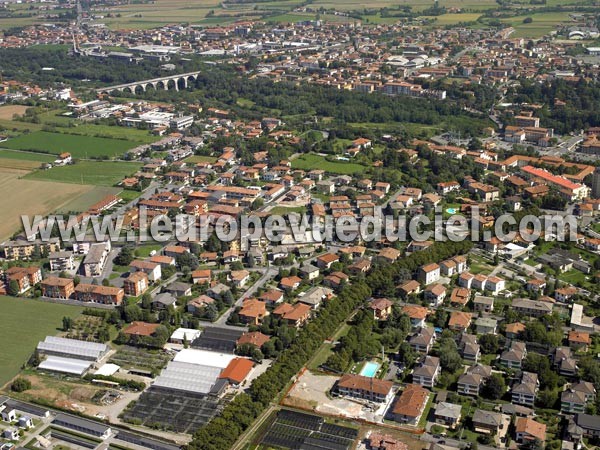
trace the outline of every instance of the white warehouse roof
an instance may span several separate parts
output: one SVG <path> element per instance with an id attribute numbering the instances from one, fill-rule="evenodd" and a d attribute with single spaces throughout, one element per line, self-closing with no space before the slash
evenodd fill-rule
<path id="1" fill-rule="evenodd" d="M 167 366 L 156 379 L 153 385 L 159 387 L 179 390 L 197 393 L 208 393 L 218 378 L 221 372 L 221 368 L 202 365 L 198 364 L 172 361 Z"/>
<path id="2" fill-rule="evenodd" d="M 217 352 L 193 349 L 183 349 L 175 356 L 174 361 L 200 365 L 202 366 L 215 367 L 223 370 L 236 356 L 231 354 L 217 353 Z"/>
<path id="3" fill-rule="evenodd" d="M 198 338 L 201 334 L 201 330 L 195 329 L 183 328 L 179 328 L 174 331 L 170 338 L 172 340 L 184 340 L 185 337 L 189 343 Z"/>
<path id="4" fill-rule="evenodd" d="M 59 353 L 63 355 L 70 355 L 77 357 L 96 360 L 102 357 L 109 349 L 107 345 L 103 344 L 59 337 L 47 336 L 45 340 L 39 343 L 37 349 L 44 353 Z"/>
<path id="5" fill-rule="evenodd" d="M 54 356 L 48 356 L 46 360 L 39 364 L 38 369 L 71 374 L 81 376 L 89 369 L 92 364 L 91 361 L 87 361 L 69 358 L 66 358 Z"/>

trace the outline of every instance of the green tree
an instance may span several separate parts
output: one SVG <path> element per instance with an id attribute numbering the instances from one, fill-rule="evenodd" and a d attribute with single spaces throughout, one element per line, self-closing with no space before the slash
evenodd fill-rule
<path id="1" fill-rule="evenodd" d="M 500 399 L 506 391 L 506 384 L 502 375 L 498 373 L 493 373 L 487 380 L 484 385 L 482 392 L 482 395 L 487 398 L 494 400 Z"/>
<path id="2" fill-rule="evenodd" d="M 18 393 L 23 392 L 31 388 L 32 386 L 31 382 L 29 380 L 22 377 L 18 377 L 12 382 L 11 386 L 11 390 Z"/>

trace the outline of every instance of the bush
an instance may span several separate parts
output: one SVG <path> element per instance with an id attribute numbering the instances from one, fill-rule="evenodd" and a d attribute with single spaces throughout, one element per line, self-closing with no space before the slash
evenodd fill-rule
<path id="1" fill-rule="evenodd" d="M 528 24 L 533 22 L 533 19 L 531 17 L 527 17 L 523 19 L 523 24 Z"/>
<path id="2" fill-rule="evenodd" d="M 19 377 L 15 379 L 11 385 L 11 390 L 15 392 L 23 392 L 31 388 L 32 386 L 30 381 L 24 378 Z"/>

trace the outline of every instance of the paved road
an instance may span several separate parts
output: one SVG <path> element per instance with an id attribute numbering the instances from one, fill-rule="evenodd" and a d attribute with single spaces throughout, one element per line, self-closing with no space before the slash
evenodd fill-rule
<path id="1" fill-rule="evenodd" d="M 229 317 L 236 307 L 241 306 L 244 300 L 253 296 L 256 291 L 264 286 L 278 273 L 278 269 L 275 267 L 269 266 L 266 268 L 254 269 L 254 271 L 264 271 L 262 276 L 248 289 L 241 295 L 233 305 L 214 322 L 214 324 L 220 326 L 225 325 Z"/>

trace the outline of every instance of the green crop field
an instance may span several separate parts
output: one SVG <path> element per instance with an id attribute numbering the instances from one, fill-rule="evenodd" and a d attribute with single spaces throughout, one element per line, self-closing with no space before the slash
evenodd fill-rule
<path id="1" fill-rule="evenodd" d="M 73 199 L 62 206 L 56 211 L 58 214 L 80 213 L 88 210 L 90 206 L 94 205 L 109 195 L 116 195 L 121 192 L 121 188 L 108 186 L 93 186 L 90 190 L 73 197 Z"/>
<path id="2" fill-rule="evenodd" d="M 26 179 L 53 181 L 58 181 L 66 183 L 71 183 L 104 186 L 113 186 L 125 177 L 129 176 L 136 172 L 142 165 L 137 163 L 123 162 L 91 161 L 81 161 L 72 165 L 56 167 L 46 170 L 39 170 L 26 175 Z"/>
<path id="3" fill-rule="evenodd" d="M 553 12 L 535 13 L 527 15 L 517 16 L 506 19 L 501 19 L 502 22 L 510 24 L 516 31 L 510 36 L 514 38 L 520 37 L 527 38 L 538 38 L 547 34 L 556 29 L 558 24 L 571 22 L 573 20 L 569 18 L 569 12 L 565 11 L 566 12 Z M 532 23 L 523 23 L 523 20 L 528 17 L 532 18 Z"/>
<path id="4" fill-rule="evenodd" d="M 365 170 L 365 166 L 355 163 L 341 161 L 335 162 L 328 161 L 322 156 L 311 154 L 307 154 L 295 159 L 291 161 L 292 168 L 306 170 L 321 169 L 331 173 L 342 174 L 356 174 L 361 173 Z"/>
<path id="5" fill-rule="evenodd" d="M 0 296 L 0 303 L 2 310 L 0 317 L 0 341 L 2 345 L 2 351 L 0 351 L 0 384 L 3 385 L 10 381 L 19 371 L 22 365 L 26 363 L 39 341 L 44 339 L 48 335 L 56 335 L 62 325 L 63 316 L 76 317 L 81 313 L 82 308 L 73 306 L 50 303 L 40 301 Z"/>
<path id="6" fill-rule="evenodd" d="M 45 162 L 52 162 L 56 159 L 54 156 L 50 155 L 43 154 L 24 151 L 13 150 L 7 149 L 0 149 L 0 158 L 21 160 L 24 161 L 29 161 L 42 163 Z"/>
<path id="7" fill-rule="evenodd" d="M 28 150 L 56 154 L 67 152 L 71 153 L 74 158 L 83 158 L 100 157 L 104 156 L 113 157 L 122 155 L 125 151 L 136 146 L 135 142 L 123 140 L 75 135 L 71 135 L 41 131 L 37 131 L 31 133 L 22 135 L 4 142 L 0 143 L 1 147 L 19 150 Z"/>

